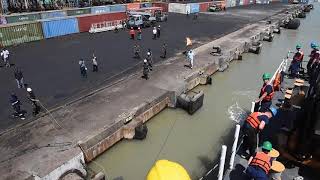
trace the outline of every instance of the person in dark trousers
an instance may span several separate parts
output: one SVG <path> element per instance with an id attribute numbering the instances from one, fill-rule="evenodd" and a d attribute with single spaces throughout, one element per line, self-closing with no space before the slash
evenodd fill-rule
<path id="1" fill-rule="evenodd" d="M 35 95 L 33 91 L 33 90 L 29 87 L 27 88 L 28 98 L 33 106 L 33 115 L 35 116 L 40 113 L 41 108 L 38 104 L 38 101 L 40 100 L 37 100 Z"/>
<path id="2" fill-rule="evenodd" d="M 146 59 L 144 59 L 143 63 L 144 61 L 143 66 L 143 74 L 142 78 L 145 78 L 147 81 L 149 78 L 149 74 L 150 68 L 149 70 L 149 65 Z"/>
<path id="3" fill-rule="evenodd" d="M 20 68 L 17 67 L 15 70 L 14 74 L 17 84 L 18 88 L 25 88 L 23 74 Z"/>
<path id="4" fill-rule="evenodd" d="M 243 127 L 244 139 L 243 143 L 244 145 L 244 152 L 249 149 L 249 156 L 253 156 L 257 147 L 257 141 L 259 134 L 259 132 L 263 130 L 265 127 L 265 125 L 269 123 L 270 118 L 274 117 L 277 113 L 277 109 L 273 107 L 270 107 L 269 111 L 265 112 L 254 112 L 249 115 L 246 120 Z M 244 157 L 242 158 L 248 158 L 244 154 L 240 156 Z"/>
<path id="5" fill-rule="evenodd" d="M 160 32 L 161 28 L 160 30 L 160 25 L 158 25 L 157 30 L 157 38 L 160 38 Z"/>
<path id="6" fill-rule="evenodd" d="M 157 34 L 157 28 L 155 26 L 152 31 L 153 35 L 153 39 L 156 40 Z"/>
<path id="7" fill-rule="evenodd" d="M 166 43 L 163 43 L 161 50 L 162 54 L 160 57 L 164 59 L 166 58 L 167 51 L 167 47 Z"/>
<path id="8" fill-rule="evenodd" d="M 98 72 L 98 67 L 97 56 L 96 58 L 95 54 L 93 54 L 92 61 L 93 68 L 92 71 L 94 72 Z"/>
<path id="9" fill-rule="evenodd" d="M 269 157 L 269 153 L 272 149 L 272 145 L 269 141 L 265 141 L 263 144 L 262 148 L 262 152 L 258 152 L 251 156 L 248 162 L 248 166 L 246 170 L 246 175 L 250 178 L 248 179 L 261 180 L 269 180 L 269 179 L 268 175 L 272 165 L 272 160 L 270 156 Z"/>
<path id="10" fill-rule="evenodd" d="M 129 32 L 130 36 L 130 37 L 133 41 L 135 38 L 135 31 L 132 26 Z"/>
<path id="11" fill-rule="evenodd" d="M 274 90 L 273 86 L 270 81 L 271 77 L 271 74 L 267 73 L 264 73 L 262 77 L 263 81 L 263 85 L 260 92 L 259 99 L 255 101 L 255 112 L 260 111 L 260 112 L 264 112 L 268 110 L 272 103 L 272 99 L 274 95 Z"/>
<path id="12" fill-rule="evenodd" d="M 193 20 L 197 20 L 198 18 L 198 13 L 194 13 L 193 18 Z"/>
<path id="13" fill-rule="evenodd" d="M 137 39 L 140 40 L 142 39 L 142 31 L 140 27 L 138 27 L 137 34 Z"/>
<path id="14" fill-rule="evenodd" d="M 123 30 L 125 30 L 127 26 L 126 23 L 126 21 L 124 20 L 122 20 L 122 26 Z"/>
<path id="15" fill-rule="evenodd" d="M 319 45 L 317 43 L 313 42 L 312 41 L 311 46 L 312 50 L 309 56 L 310 58 L 308 62 L 307 67 L 308 74 L 310 77 L 313 76 L 315 69 L 318 69 L 316 68 L 320 63 L 320 56 Z"/>
<path id="16" fill-rule="evenodd" d="M 4 48 L 1 52 L 0 54 L 2 58 L 3 62 L 4 60 L 5 67 L 10 67 L 11 65 L 10 66 L 9 55 L 10 54 L 8 50 L 9 49 Z"/>
<path id="17" fill-rule="evenodd" d="M 290 74 L 291 72 L 290 76 L 294 78 L 298 78 L 298 74 L 303 60 L 304 54 L 302 50 L 301 49 L 302 46 L 299 44 L 295 46 L 297 51 L 293 57 L 292 61 L 289 68 Z"/>
<path id="18" fill-rule="evenodd" d="M 15 93 L 11 93 L 10 97 L 10 101 L 11 105 L 15 112 L 13 114 L 14 117 L 20 117 L 21 119 L 25 119 L 24 114 L 21 110 L 21 103 Z"/>
<path id="19" fill-rule="evenodd" d="M 83 78 L 87 78 L 87 68 L 83 59 L 82 58 L 79 62 L 80 67 L 80 71 L 81 75 Z"/>
<path id="20" fill-rule="evenodd" d="M 137 44 L 135 44 L 133 49 L 134 53 L 134 58 L 140 59 L 141 58 L 140 53 L 140 46 Z"/>
<path id="21" fill-rule="evenodd" d="M 152 71 L 152 62 L 153 64 L 152 55 L 151 49 L 148 49 L 148 50 L 146 58 L 147 62 L 149 66 L 150 71 Z"/>

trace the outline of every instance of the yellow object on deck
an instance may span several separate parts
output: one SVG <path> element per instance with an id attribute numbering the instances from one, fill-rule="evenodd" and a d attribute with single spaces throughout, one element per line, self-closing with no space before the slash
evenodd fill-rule
<path id="1" fill-rule="evenodd" d="M 271 169 L 275 172 L 280 173 L 284 171 L 285 169 L 285 167 L 281 162 L 277 161 L 273 161 L 272 164 Z"/>
<path id="2" fill-rule="evenodd" d="M 192 42 L 190 38 L 188 36 L 186 39 L 186 46 L 191 46 L 192 44 Z"/>
<path id="3" fill-rule="evenodd" d="M 280 154 L 278 150 L 277 152 L 277 150 L 273 148 L 269 153 L 268 155 L 272 158 L 278 158 Z"/>
<path id="4" fill-rule="evenodd" d="M 150 170 L 147 176 L 146 180 L 191 180 L 191 179 L 186 170 L 180 164 L 166 160 L 158 160 L 155 164 Z"/>

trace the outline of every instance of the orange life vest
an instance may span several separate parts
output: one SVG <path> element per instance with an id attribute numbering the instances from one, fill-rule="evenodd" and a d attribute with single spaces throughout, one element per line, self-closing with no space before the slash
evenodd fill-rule
<path id="1" fill-rule="evenodd" d="M 247 123 L 251 125 L 251 127 L 255 128 L 253 129 L 258 129 L 259 126 L 261 122 L 258 118 L 258 117 L 260 114 L 260 112 L 254 112 L 248 116 L 246 120 Z"/>
<path id="2" fill-rule="evenodd" d="M 271 101 L 273 97 L 274 93 L 274 90 L 272 86 L 271 85 L 272 89 L 272 92 L 271 93 L 266 95 L 263 100 L 266 101 Z M 268 84 L 264 84 L 266 85 L 263 85 L 262 89 L 261 87 L 260 96 L 261 96 L 266 92 L 265 89 Z"/>
<path id="3" fill-rule="evenodd" d="M 135 33 L 136 32 L 132 29 L 129 31 L 130 35 L 134 35 Z"/>
<path id="4" fill-rule="evenodd" d="M 281 80 L 281 74 L 279 73 L 277 73 L 275 79 L 273 83 L 273 88 L 275 91 L 279 91 L 280 90 Z"/>
<path id="5" fill-rule="evenodd" d="M 272 159 L 268 156 L 269 155 L 263 152 L 257 152 L 255 157 L 252 160 L 250 164 L 251 165 L 260 167 L 262 169 L 267 173 L 265 174 L 268 174 L 271 167 L 270 159 Z"/>
<path id="6" fill-rule="evenodd" d="M 299 51 L 294 55 L 293 60 L 295 60 L 301 62 L 302 62 L 304 55 L 305 54 L 301 51 Z"/>

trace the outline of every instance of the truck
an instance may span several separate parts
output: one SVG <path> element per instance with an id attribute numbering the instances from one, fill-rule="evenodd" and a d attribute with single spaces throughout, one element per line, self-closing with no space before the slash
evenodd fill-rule
<path id="1" fill-rule="evenodd" d="M 129 13 L 129 19 L 127 23 L 127 27 L 129 28 L 133 27 L 134 28 L 142 27 L 142 28 L 154 26 L 156 25 L 156 17 L 152 16 L 152 14 L 144 12 L 136 12 L 132 11 L 130 12 Z"/>
<path id="2" fill-rule="evenodd" d="M 155 10 L 154 15 L 155 16 L 157 21 L 160 22 L 167 21 L 168 17 L 169 16 L 161 11 L 163 10 Z"/>

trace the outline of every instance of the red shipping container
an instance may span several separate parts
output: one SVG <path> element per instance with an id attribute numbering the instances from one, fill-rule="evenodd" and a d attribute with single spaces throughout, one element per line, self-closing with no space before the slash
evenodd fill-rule
<path id="1" fill-rule="evenodd" d="M 124 12 L 120 12 L 116 13 L 109 13 L 105 14 L 91 15 L 81 16 L 77 17 L 78 21 L 79 31 L 82 32 L 88 32 L 90 29 L 92 25 L 92 24 L 96 23 L 100 23 L 106 21 L 122 20 L 127 19 L 127 14 Z"/>
<path id="2" fill-rule="evenodd" d="M 210 7 L 210 5 L 214 4 L 211 2 L 202 2 L 204 3 L 199 3 L 200 7 L 200 12 L 207 12 L 209 7 Z"/>
<path id="3" fill-rule="evenodd" d="M 140 3 L 128 3 L 127 6 L 127 10 L 136 10 L 140 9 Z"/>
<path id="4" fill-rule="evenodd" d="M 156 2 L 151 4 L 153 4 L 153 7 L 161 7 L 163 11 L 164 12 L 168 12 L 168 3 Z"/>

